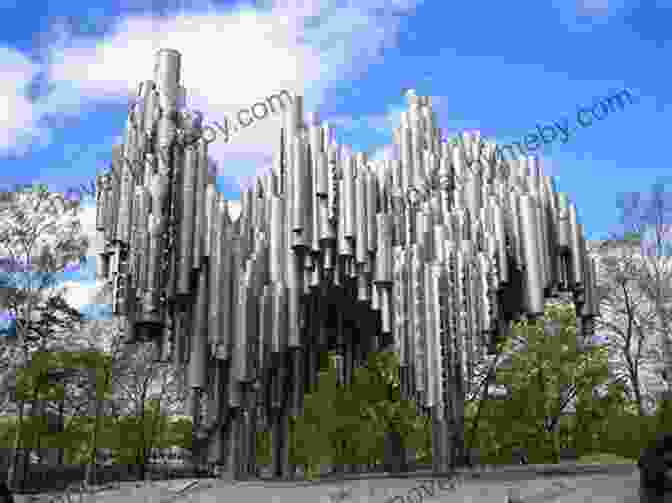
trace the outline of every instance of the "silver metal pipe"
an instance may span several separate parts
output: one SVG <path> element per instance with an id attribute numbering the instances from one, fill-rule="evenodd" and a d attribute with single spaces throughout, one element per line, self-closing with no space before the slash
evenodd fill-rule
<path id="1" fill-rule="evenodd" d="M 525 267 L 526 289 L 528 299 L 527 312 L 532 315 L 537 316 L 543 315 L 544 309 L 544 305 L 541 262 L 539 255 L 539 247 L 537 243 L 538 237 L 538 227 L 536 217 L 536 209 L 534 200 L 531 196 L 523 195 L 520 199 L 521 224 L 523 236 L 523 244 L 525 259 Z"/>

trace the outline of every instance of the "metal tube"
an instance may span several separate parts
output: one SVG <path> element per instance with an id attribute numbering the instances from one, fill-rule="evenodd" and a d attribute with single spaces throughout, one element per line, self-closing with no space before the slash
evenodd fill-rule
<path id="1" fill-rule="evenodd" d="M 310 186 L 309 179 L 309 174 L 307 169 L 305 156 L 304 147 L 300 139 L 296 138 L 293 147 L 293 170 L 292 181 L 293 185 L 292 216 L 292 232 L 301 233 L 306 229 L 306 217 L 307 209 L 305 205 L 307 191 L 305 186 Z"/>
<path id="2" fill-rule="evenodd" d="M 180 262 L 177 292 L 184 295 L 191 293 L 191 271 L 193 263 L 194 241 L 194 237 L 196 217 L 195 211 L 196 203 L 196 191 L 198 172 L 198 165 L 197 152 L 193 146 L 186 146 L 183 166 L 184 174 L 183 178 L 182 211 L 180 226 Z"/>
<path id="3" fill-rule="evenodd" d="M 209 227 L 211 234 L 208 253 L 209 257 L 209 271 L 210 275 L 209 282 L 208 332 L 210 345 L 216 352 L 221 323 L 220 317 L 221 309 L 219 294 L 221 296 L 222 288 L 222 266 L 221 261 L 223 256 L 222 243 L 223 239 L 221 234 L 225 229 L 224 221 L 225 209 L 226 209 L 223 195 L 219 194 L 215 194 L 213 204 L 209 216 Z"/>
<path id="4" fill-rule="evenodd" d="M 569 211 L 570 239 L 570 249 L 572 264 L 572 288 L 578 291 L 582 291 L 584 287 L 584 275 L 583 258 L 581 250 L 581 240 L 582 232 L 581 225 L 578 221 L 578 218 L 576 208 L 574 204 L 569 204 Z"/>
<path id="5" fill-rule="evenodd" d="M 221 290 L 216 291 L 219 298 L 219 324 L 216 352 L 217 359 L 225 360 L 230 358 L 230 348 L 233 340 L 232 335 L 234 315 L 233 307 L 233 285 L 234 277 L 232 272 L 233 262 L 233 255 L 232 251 L 233 239 L 233 230 L 228 218 L 228 212 L 225 201 L 219 207 L 220 217 L 219 223 L 220 225 L 220 243 L 221 257 L 219 262 Z"/>
<path id="6" fill-rule="evenodd" d="M 285 242 L 286 233 L 284 228 L 285 214 L 285 199 L 280 197 L 271 197 L 271 204 L 270 239 L 270 281 L 274 283 L 284 280 L 287 254 L 287 246 Z"/>
<path id="7" fill-rule="evenodd" d="M 213 183 L 209 183 L 206 188 L 205 195 L 205 221 L 204 232 L 203 255 L 206 257 L 212 257 L 211 247 L 214 247 L 215 231 L 217 227 L 216 222 L 217 218 L 218 196 L 215 184 Z"/>
<path id="8" fill-rule="evenodd" d="M 351 155 L 346 155 L 341 164 L 343 172 L 342 187 L 342 191 L 343 211 L 342 216 L 343 234 L 345 238 L 354 239 L 356 235 L 355 229 L 356 223 L 355 177 L 355 158 Z"/>
<path id="9" fill-rule="evenodd" d="M 132 205 L 133 201 L 134 185 L 131 168 L 128 163 L 124 163 L 120 188 L 119 212 L 119 216 L 116 239 L 125 244 L 129 244 L 132 222 Z"/>
<path id="10" fill-rule="evenodd" d="M 525 267 L 526 289 L 528 297 L 528 304 L 527 309 L 529 314 L 535 316 L 543 315 L 544 307 L 541 262 L 539 255 L 539 248 L 537 244 L 538 234 L 538 230 L 536 218 L 536 210 L 532 196 L 525 195 L 520 197 L 521 222 L 523 237 L 525 261 Z"/>
<path id="11" fill-rule="evenodd" d="M 206 196 L 205 192 L 208 174 L 207 151 L 207 144 L 204 140 L 200 140 L 198 144 L 198 148 L 196 164 L 196 183 L 194 193 L 194 205 L 195 207 L 193 245 L 193 268 L 198 270 L 201 266 L 202 260 L 204 253 L 204 241 L 206 221 L 205 222 Z"/>
<path id="12" fill-rule="evenodd" d="M 355 181 L 356 189 L 356 220 L 358 224 L 356 227 L 356 241 L 355 239 L 356 251 L 355 258 L 357 263 L 364 264 L 368 262 L 368 246 L 369 242 L 368 238 L 367 199 L 367 178 L 365 173 L 360 171 L 359 175 Z"/>
<path id="13" fill-rule="evenodd" d="M 191 352 L 189 362 L 189 366 L 188 383 L 191 388 L 205 389 L 207 381 L 207 365 L 209 344 L 208 343 L 207 318 L 208 296 L 208 271 L 207 267 L 203 267 L 199 272 L 197 287 L 197 293 L 194 317 L 194 329 L 191 339 Z"/>
<path id="14" fill-rule="evenodd" d="M 366 177 L 366 221 L 368 244 L 368 253 L 375 253 L 378 245 L 377 229 L 376 220 L 376 216 L 379 210 L 379 191 L 378 180 L 371 172 Z M 359 225 L 365 225 L 362 220 Z M 364 202 L 357 202 L 361 205 Z"/>

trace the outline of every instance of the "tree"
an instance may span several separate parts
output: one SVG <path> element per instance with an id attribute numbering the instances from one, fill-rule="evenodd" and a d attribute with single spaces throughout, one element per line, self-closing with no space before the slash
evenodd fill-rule
<path id="1" fill-rule="evenodd" d="M 140 435 L 137 442 L 133 442 L 130 450 L 135 456 L 134 462 L 140 470 L 143 477 L 149 448 L 157 442 L 166 428 L 167 419 L 163 413 L 174 415 L 182 410 L 184 401 L 183 392 L 183 376 L 177 371 L 158 362 L 156 358 L 156 349 L 152 343 L 132 345 L 125 344 L 124 327 L 118 319 L 89 321 L 79 334 L 73 334 L 73 340 L 78 339 L 85 350 L 80 353 L 91 360 L 87 376 L 75 394 L 78 402 L 83 406 L 78 409 L 79 415 L 91 420 L 87 429 L 89 437 L 86 443 L 87 461 L 87 481 L 92 482 L 95 478 L 95 469 L 99 447 L 112 448 L 116 458 L 127 457 L 128 450 L 123 447 L 135 435 Z M 108 390 L 109 395 L 103 397 L 102 390 Z"/>
<path id="2" fill-rule="evenodd" d="M 650 303 L 637 284 L 641 273 L 642 265 L 641 258 L 637 252 L 640 243 L 631 238 L 616 245 L 613 241 L 600 245 L 600 267 L 602 274 L 598 281 L 599 288 L 603 293 L 600 306 L 602 316 L 597 322 L 597 333 L 604 337 L 611 351 L 614 364 L 612 371 L 617 379 L 627 384 L 631 395 L 637 406 L 639 415 L 646 415 L 645 398 L 649 394 L 644 380 L 641 374 L 644 367 L 659 360 L 658 355 L 651 351 L 651 335 L 656 315 Z"/>
<path id="3" fill-rule="evenodd" d="M 367 365 L 354 371 L 353 381 L 349 387 L 338 386 L 337 369 L 334 360 L 329 357 L 329 368 L 320 375 L 317 391 L 305 396 L 303 414 L 292 422 L 291 435 L 293 440 L 289 455 L 293 463 L 306 465 L 308 473 L 312 473 L 319 464 L 328 460 L 337 466 L 348 464 L 364 464 L 370 466 L 383 461 L 385 452 L 384 445 L 389 439 L 389 432 L 396 433 L 409 444 L 421 444 L 423 420 L 416 417 L 416 408 L 413 403 L 401 400 L 400 395 L 398 373 L 399 362 L 396 354 L 389 352 L 369 354 Z"/>
<path id="4" fill-rule="evenodd" d="M 605 348 L 598 346 L 582 348 L 577 343 L 576 318 L 572 305 L 547 306 L 545 316 L 539 320 L 514 323 L 512 338 L 504 344 L 504 351 L 511 355 L 507 366 L 502 365 L 496 370 L 495 383 L 509 389 L 508 399 L 504 401 L 487 400 L 482 406 L 483 426 L 476 437 L 480 446 L 486 451 L 500 451 L 495 455 L 500 457 L 514 448 L 524 446 L 530 449 L 530 462 L 557 461 L 559 453 L 559 438 L 558 434 L 561 418 L 578 399 L 592 394 L 601 386 L 608 385 L 609 379 L 607 352 Z"/>
<path id="5" fill-rule="evenodd" d="M 0 306 L 12 320 L 16 329 L 15 341 L 2 340 L 2 346 L 12 344 L 14 349 L 4 351 L 5 355 L 12 355 L 12 361 L 3 361 L 4 395 L 9 392 L 18 370 L 28 366 L 33 352 L 49 350 L 63 341 L 69 332 L 77 328 L 81 322 L 81 314 L 66 302 L 63 288 L 56 288 L 58 274 L 74 264 L 84 263 L 89 240 L 83 235 L 78 215 L 80 208 L 78 203 L 65 201 L 62 195 L 49 193 L 44 187 L 32 186 L 10 193 L 5 193 L 0 204 L 0 251 L 4 259 L 3 270 L 0 274 Z M 18 444 L 16 444 L 9 472 L 9 483 L 13 486 L 17 465 Z M 24 411 L 24 397 L 18 397 L 19 401 L 19 433 L 22 424 Z M 37 403 L 32 399 L 31 415 L 37 414 Z M 16 442 L 21 437 L 17 433 Z"/>
<path id="6" fill-rule="evenodd" d="M 118 360 L 112 379 L 114 390 L 113 408 L 115 417 L 134 417 L 130 424 L 135 424 L 140 435 L 138 442 L 134 444 L 135 460 L 141 479 L 145 476 L 149 450 L 160 439 L 163 416 L 173 416 L 183 411 L 185 403 L 185 395 L 184 376 L 179 370 L 158 361 L 156 353 L 157 349 L 151 342 L 133 345 L 126 345 L 124 351 L 124 358 Z M 151 410 L 146 408 L 151 403 Z"/>
<path id="7" fill-rule="evenodd" d="M 625 194 L 618 203 L 622 214 L 622 229 L 597 247 L 601 272 L 598 282 L 602 295 L 601 306 L 602 316 L 597 325 L 600 334 L 605 336 L 615 362 L 614 370 L 616 377 L 626 383 L 637 406 L 640 416 L 647 413 L 646 401 L 654 402 L 650 379 L 645 379 L 645 374 L 654 369 L 661 371 L 667 367 L 669 376 L 662 375 L 664 381 L 672 382 L 672 346 L 672 222 L 670 222 L 671 200 L 663 190 L 663 183 L 654 184 L 648 198 L 644 200 L 639 193 Z"/>
<path id="8" fill-rule="evenodd" d="M 466 393 L 465 400 L 465 418 L 469 424 L 469 433 L 465 432 L 466 445 L 468 449 L 476 448 L 476 435 L 479 430 L 480 422 L 483 417 L 485 405 L 490 403 L 491 399 L 495 399 L 500 397 L 502 391 L 491 388 L 498 367 L 518 349 L 515 343 L 507 345 L 505 340 L 504 342 L 497 344 L 495 355 L 486 357 L 483 361 L 476 362 L 474 369 L 474 377 L 470 387 L 470 391 Z M 525 341 L 518 339 L 519 345 Z"/>
<path id="9" fill-rule="evenodd" d="M 398 447 L 421 447 L 423 443 L 423 433 L 428 424 L 425 418 L 417 416 L 417 408 L 414 402 L 401 399 L 401 389 L 399 377 L 400 360 L 397 353 L 386 351 L 369 355 L 367 366 L 360 370 L 355 379 L 354 388 L 358 398 L 364 406 L 361 414 L 372 424 L 372 429 L 379 434 L 375 437 L 377 450 L 374 462 L 385 459 L 384 448 L 385 443 L 391 443 L 402 442 Z M 373 440 L 373 436 L 368 434 L 367 429 L 362 429 L 360 435 Z"/>
<path id="10" fill-rule="evenodd" d="M 95 481 L 95 468 L 100 448 L 112 448 L 115 461 L 138 465 L 142 468 L 148 457 L 147 452 L 150 447 L 176 445 L 188 448 L 190 439 L 183 436 L 185 423 L 191 429 L 190 421 L 170 421 L 167 415 L 182 412 L 182 376 L 168 368 L 158 367 L 152 345 L 130 346 L 123 344 L 124 336 L 123 327 L 119 320 L 94 320 L 84 323 L 79 331 L 72 332 L 67 340 L 69 351 L 34 353 L 30 368 L 22 374 L 21 389 L 35 389 L 46 370 L 62 367 L 72 371 L 62 383 L 60 396 L 51 398 L 61 401 L 69 418 L 65 430 L 52 440 L 40 421 L 26 421 L 21 437 L 24 445 L 35 445 L 35 437 L 66 447 L 64 455 L 64 463 L 87 464 L 86 481 Z M 49 362 L 39 363 L 41 354 L 49 355 Z M 147 398 L 144 404 L 137 403 L 143 395 Z"/>

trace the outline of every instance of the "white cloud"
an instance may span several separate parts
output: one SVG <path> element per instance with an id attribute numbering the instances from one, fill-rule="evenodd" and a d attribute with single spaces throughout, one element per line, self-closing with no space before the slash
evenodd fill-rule
<path id="1" fill-rule="evenodd" d="M 341 130 L 347 131 L 351 133 L 356 133 L 360 132 L 365 133 L 372 131 L 389 136 L 389 143 L 381 146 L 370 153 L 369 158 L 374 161 L 392 159 L 394 149 L 393 144 L 392 133 L 393 129 L 399 126 L 401 122 L 401 113 L 407 109 L 406 104 L 396 104 L 389 107 L 387 112 L 382 114 L 374 114 L 357 117 L 347 116 L 338 116 L 329 118 L 327 122 Z"/>
<path id="2" fill-rule="evenodd" d="M 613 6 L 613 0 L 577 0 L 577 14 L 582 15 L 601 16 L 606 15 L 609 13 L 610 2 Z"/>
<path id="3" fill-rule="evenodd" d="M 396 105 L 389 108 L 388 113 L 360 116 L 361 117 L 339 116 L 329 118 L 328 122 L 339 128 L 351 131 L 361 130 L 364 131 L 375 131 L 382 134 L 392 135 L 392 129 L 399 126 L 401 121 L 401 113 L 408 108 L 404 105 Z"/>
<path id="4" fill-rule="evenodd" d="M 39 65 L 35 63 L 19 52 L 9 48 L 0 47 L 0 92 L 0 108 L 3 112 L 0 116 L 0 154 L 5 151 L 11 151 L 22 156 L 28 149 L 33 141 L 44 144 L 49 142 L 51 138 L 49 130 L 39 124 L 41 116 L 40 108 L 31 102 L 26 95 L 26 87 L 38 73 L 40 69 Z"/>
<path id="5" fill-rule="evenodd" d="M 12 121 L 10 131 L 33 131 L 35 127 L 24 128 L 46 113 L 80 114 L 85 105 L 104 100 L 123 101 L 135 90 L 140 81 L 152 77 L 155 52 L 160 48 L 174 48 L 182 53 L 182 84 L 187 88 L 189 108 L 204 110 L 206 122 L 222 121 L 225 116 L 232 120 L 238 111 L 283 90 L 305 95 L 305 111 L 313 110 L 324 100 L 325 92 L 345 79 L 355 77 L 369 65 L 382 57 L 381 50 L 395 43 L 402 16 L 415 8 L 416 0 L 335 1 L 317 1 L 283 0 L 270 3 L 256 10 L 248 6 L 232 11 L 209 11 L 175 14 L 171 17 L 145 15 L 122 18 L 103 39 L 74 38 L 60 28 L 60 40 L 48 48 L 46 68 L 53 92 L 36 104 L 21 101 L 13 89 L 6 99 L 14 102 L 13 108 L 23 107 Z M 245 158 L 247 163 L 226 163 L 226 175 L 234 177 L 254 174 L 249 164 L 267 164 L 276 147 L 280 117 L 274 116 L 259 121 L 235 135 L 229 144 L 220 139 L 211 144 L 210 153 L 217 160 Z M 26 85 L 38 69 L 26 61 L 21 62 L 17 54 L 14 66 L 21 70 L 16 79 L 6 79 Z M 18 142 L 12 136 L 4 139 L 5 148 L 12 148 Z"/>
<path id="6" fill-rule="evenodd" d="M 552 4 L 555 8 L 559 16 L 559 20 L 571 31 L 576 32 L 588 32 L 597 26 L 606 24 L 618 17 L 622 17 L 638 5 L 633 2 L 627 2 L 624 0 L 575 0 L 571 3 L 566 0 L 552 0 Z"/>
<path id="7" fill-rule="evenodd" d="M 102 241 L 100 233 L 95 229 L 96 211 L 96 207 L 92 204 L 82 204 L 82 209 L 79 215 L 80 222 L 82 226 L 82 233 L 88 237 L 90 243 L 87 255 L 91 256 L 96 254 L 98 250 L 102 249 Z"/>
<path id="8" fill-rule="evenodd" d="M 87 282 L 67 281 L 60 284 L 59 286 L 65 288 L 65 298 L 68 303 L 75 308 L 78 309 L 85 305 L 95 303 L 95 298 L 104 284 L 104 281 Z"/>
<path id="9" fill-rule="evenodd" d="M 241 212 L 241 201 L 239 200 L 230 200 L 228 202 L 229 214 L 231 219 L 234 220 L 238 219 L 239 216 Z"/>

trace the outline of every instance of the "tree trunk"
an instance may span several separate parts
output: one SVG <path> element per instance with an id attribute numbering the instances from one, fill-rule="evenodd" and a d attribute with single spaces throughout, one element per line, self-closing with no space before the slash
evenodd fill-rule
<path id="1" fill-rule="evenodd" d="M 146 469 L 146 448 L 142 448 L 138 454 L 137 464 L 139 468 L 138 480 L 144 481 L 146 477 L 147 470 Z"/>
<path id="2" fill-rule="evenodd" d="M 95 485 L 96 474 L 97 450 L 97 445 L 99 421 L 102 405 L 102 400 L 96 400 L 95 407 L 95 414 L 94 425 L 92 435 L 91 446 L 89 456 L 89 461 L 87 465 L 85 480 L 88 485 Z"/>
<path id="3" fill-rule="evenodd" d="M 22 486 L 27 478 L 30 470 L 30 456 L 33 451 L 32 444 L 33 438 L 31 434 L 30 441 L 23 451 Z M 32 390 L 33 396 L 31 403 L 31 408 L 29 412 L 29 415 L 31 419 L 31 425 L 33 432 L 37 433 L 39 439 L 39 432 L 35 432 L 36 426 L 36 418 L 38 417 L 39 387 Z"/>
<path id="4" fill-rule="evenodd" d="M 19 400 L 19 412 L 17 425 L 11 461 L 8 472 L 7 483 L 9 487 L 15 490 L 18 489 L 17 484 L 19 459 L 19 455 L 21 447 L 21 435 L 23 423 L 25 400 Z"/>
<path id="5" fill-rule="evenodd" d="M 467 449 L 471 449 L 474 448 L 474 443 L 476 436 L 476 434 L 481 417 L 483 407 L 487 401 L 489 397 L 489 385 L 493 376 L 493 371 L 495 367 L 496 363 L 488 370 L 488 374 L 485 379 L 484 386 L 483 396 L 479 403 L 477 411 L 471 427 L 470 436 L 468 444 Z"/>
<path id="6" fill-rule="evenodd" d="M 408 469 L 403 440 L 401 434 L 396 431 L 393 430 L 386 432 L 385 447 L 384 470 L 390 473 L 402 473 Z"/>
<path id="7" fill-rule="evenodd" d="M 59 404 L 59 430 L 61 441 L 62 443 L 64 428 L 64 416 L 63 418 L 64 410 L 64 399 Z M 58 448 L 58 460 L 57 462 L 59 466 L 63 464 L 64 460 L 64 447 L 62 446 Z"/>
<path id="8" fill-rule="evenodd" d="M 139 479 L 144 481 L 146 472 L 146 459 L 145 455 L 147 446 L 145 432 L 145 420 L 146 422 L 145 413 L 145 395 L 143 392 L 142 401 L 140 418 L 141 436 L 141 445 L 138 451 L 138 458 L 136 461 L 139 467 L 139 473 L 138 475 Z"/>
<path id="9" fill-rule="evenodd" d="M 155 447 L 155 444 L 160 444 L 155 440 L 161 440 L 161 431 L 159 431 L 161 426 L 161 397 L 157 401 L 157 406 L 156 415 L 152 423 L 152 427 L 149 442 L 149 447 L 146 447 L 144 454 L 144 462 L 146 467 L 147 460 L 151 451 L 151 449 Z M 145 468 L 145 474 L 147 471 Z M 161 390 L 164 392 L 166 390 Z M 143 476 L 144 479 L 144 473 Z"/>
<path id="10" fill-rule="evenodd" d="M 90 454 L 85 476 L 85 480 L 87 484 L 92 485 L 96 484 L 97 445 L 99 424 L 106 392 L 111 378 L 112 367 L 104 367 L 105 375 L 105 379 L 103 385 L 102 396 L 99 400 L 98 391 L 98 384 L 96 379 L 95 381 L 95 371 L 94 369 L 95 395 L 95 415 Z"/>
<path id="11" fill-rule="evenodd" d="M 22 454 L 23 456 L 22 461 L 22 488 L 27 479 L 30 471 L 30 456 L 33 450 L 29 442 L 27 446 L 23 449 Z M 37 401 L 34 397 L 31 401 L 31 409 L 29 414 L 31 419 L 31 424 L 32 428 L 35 428 L 35 418 L 37 414 Z M 32 434 L 29 440 L 32 441 Z"/>
<path id="12" fill-rule="evenodd" d="M 638 379 L 637 377 L 633 383 L 634 385 L 634 390 L 635 398 L 637 405 L 638 409 L 638 413 L 640 417 L 644 417 L 646 415 L 646 411 L 644 410 L 643 401 L 641 390 Z"/>

